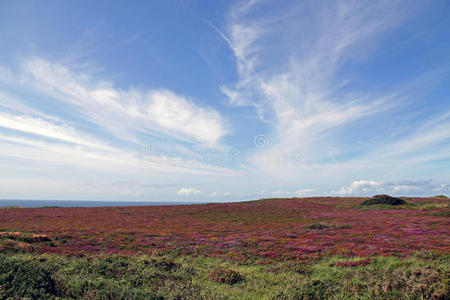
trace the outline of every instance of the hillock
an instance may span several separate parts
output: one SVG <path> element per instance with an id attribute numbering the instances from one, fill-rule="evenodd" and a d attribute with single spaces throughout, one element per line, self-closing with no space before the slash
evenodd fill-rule
<path id="1" fill-rule="evenodd" d="M 381 194 L 383 195 L 376 195 L 373 197 L 362 202 L 361 205 L 380 205 L 378 204 L 387 205 L 403 205 L 408 203 L 404 200 L 400 198 L 393 197 L 385 194 Z"/>

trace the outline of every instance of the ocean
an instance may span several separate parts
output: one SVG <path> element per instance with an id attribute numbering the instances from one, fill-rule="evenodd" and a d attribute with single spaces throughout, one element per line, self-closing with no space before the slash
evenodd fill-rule
<path id="1" fill-rule="evenodd" d="M 172 205 L 180 205 L 201 204 L 198 202 L 163 202 L 141 201 L 95 201 L 85 200 L 81 201 L 71 200 L 24 200 L 4 199 L 0 199 L 0 207 L 52 207 L 56 206 L 61 207 L 103 207 L 126 206 L 139 206 Z"/>

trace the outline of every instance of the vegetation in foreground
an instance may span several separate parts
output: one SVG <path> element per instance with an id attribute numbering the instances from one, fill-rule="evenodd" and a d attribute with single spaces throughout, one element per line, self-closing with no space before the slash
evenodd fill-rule
<path id="1" fill-rule="evenodd" d="M 124 256 L 120 255 L 77 257 L 64 257 L 56 255 L 21 254 L 12 256 L 0 255 L 0 299 L 11 297 L 45 298 L 108 299 L 448 299 L 450 295 L 450 269 L 448 256 L 436 255 L 427 253 L 404 259 L 389 257 L 374 257 L 369 260 L 356 257 L 351 259 L 335 257 L 324 258 L 307 264 L 297 261 L 273 262 L 269 264 L 256 264 L 250 265 L 216 258 L 183 256 L 179 257 L 168 256 L 152 257 L 142 255 Z"/>
<path id="2" fill-rule="evenodd" d="M 406 204 L 398 205 L 380 204 L 362 205 L 364 198 L 329 198 L 271 199 L 241 203 L 151 207 L 0 209 L 0 299 L 16 298 L 105 299 L 450 299 L 449 199 L 440 198 L 408 198 Z"/>

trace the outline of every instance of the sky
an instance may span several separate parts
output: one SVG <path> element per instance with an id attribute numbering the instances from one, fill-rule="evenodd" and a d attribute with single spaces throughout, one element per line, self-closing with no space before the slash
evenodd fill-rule
<path id="1" fill-rule="evenodd" d="M 0 199 L 123 200 L 221 202 L 276 197 L 339 196 L 367 196 L 383 193 L 400 196 L 426 196 L 450 193 L 450 2 L 445 0 L 425 1 L 230 1 L 219 0 L 115 1 L 27 1 L 1 0 L 0 5 Z"/>

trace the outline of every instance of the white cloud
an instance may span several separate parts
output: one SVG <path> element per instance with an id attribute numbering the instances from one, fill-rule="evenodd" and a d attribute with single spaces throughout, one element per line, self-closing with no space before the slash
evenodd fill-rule
<path id="1" fill-rule="evenodd" d="M 8 159 L 8 164 L 13 164 L 17 160 L 20 166 L 26 166 L 39 165 L 44 170 L 52 166 L 68 167 L 98 172 L 108 172 L 109 175 L 141 175 L 146 173 L 150 176 L 155 177 L 163 177 L 170 173 L 172 177 L 186 174 L 209 175 L 213 174 L 227 176 L 231 171 L 225 169 L 183 160 L 164 160 L 159 157 L 154 158 L 150 157 L 146 160 L 139 160 L 135 151 L 112 148 L 87 146 L 80 144 L 75 145 L 44 140 L 33 138 L 8 135 L 0 133 L 0 158 Z"/>
<path id="2" fill-rule="evenodd" d="M 179 195 L 189 196 L 190 195 L 197 195 L 201 193 L 201 191 L 194 188 L 188 187 L 190 188 L 182 188 L 176 193 Z"/>
<path id="3" fill-rule="evenodd" d="M 412 185 L 400 184 L 401 185 L 397 185 L 392 188 L 392 192 L 395 194 L 402 194 L 400 193 L 409 194 L 418 192 L 421 188 L 422 187 Z"/>
<path id="4" fill-rule="evenodd" d="M 344 196 L 364 196 L 384 193 L 401 196 L 402 195 L 408 196 L 409 195 L 420 195 L 431 196 L 436 193 L 448 193 L 450 190 L 447 184 L 434 184 L 431 180 L 413 181 L 409 181 L 387 182 L 371 180 L 358 180 L 352 182 L 350 185 L 342 187 L 337 191 L 333 191 L 332 193 Z"/>
<path id="5" fill-rule="evenodd" d="M 217 111 L 211 109 L 198 106 L 191 101 L 166 90 L 164 91 L 154 91 L 149 94 L 149 101 L 147 107 L 148 118 L 152 119 L 157 125 L 175 132 L 179 132 L 187 136 L 191 136 L 198 141 L 206 143 L 209 146 L 218 146 L 219 141 L 227 132 L 227 131 L 220 115 Z"/>
<path id="6" fill-rule="evenodd" d="M 285 196 L 292 194 L 288 191 L 276 190 L 278 191 L 273 191 L 272 194 L 274 196 L 278 196 L 287 195 Z"/>
<path id="7" fill-rule="evenodd" d="M 301 189 L 294 192 L 294 194 L 298 196 L 301 196 L 313 193 L 316 190 L 314 189 Z"/>
<path id="8" fill-rule="evenodd" d="M 229 192 L 225 192 L 215 191 L 209 194 L 210 197 L 227 197 L 231 196 L 231 193 Z"/>
<path id="9" fill-rule="evenodd" d="M 0 159 L 3 169 L 14 171 L 4 175 L 24 183 L 24 187 L 29 186 L 28 197 L 45 197 L 45 190 L 61 192 L 59 199 L 67 197 L 63 189 L 54 188 L 55 183 L 63 181 L 61 177 L 68 176 L 82 180 L 94 179 L 98 176 L 116 178 L 129 177 L 156 182 L 181 182 L 187 174 L 201 176 L 231 176 L 236 171 L 210 164 L 206 161 L 193 159 L 200 156 L 197 146 L 220 147 L 221 138 L 228 132 L 225 122 L 217 111 L 207 106 L 201 105 L 188 98 L 163 89 L 142 91 L 124 90 L 112 87 L 111 83 L 99 80 L 84 73 L 75 72 L 68 67 L 39 59 L 29 59 L 24 61 L 21 72 L 10 73 L 10 78 L 0 78 L 2 84 L 12 84 L 14 88 L 0 91 Z M 131 187 L 115 190 L 102 187 L 87 189 L 74 184 L 71 188 L 65 183 L 65 187 L 75 195 L 82 195 L 89 199 L 97 198 L 99 194 L 116 197 L 127 195 L 141 196 L 145 192 L 139 187 Z M 156 136 L 161 152 L 139 155 L 144 149 L 142 137 L 142 133 Z M 40 194 L 35 194 L 34 181 L 43 174 L 54 179 L 54 183 L 40 187 Z M 4 194 L 19 195 L 17 185 L 3 184 L 1 188 Z M 111 139 L 108 131 L 123 140 Z M 33 95 L 37 100 L 29 101 L 28 94 Z M 177 155 L 167 155 L 168 151 L 177 151 Z M 184 142 L 193 143 L 193 148 Z M 22 178 L 26 173 L 29 179 Z M 57 113 L 57 117 L 49 115 Z M 146 196 L 150 195 L 146 189 Z"/>
<path id="10" fill-rule="evenodd" d="M 210 197 L 216 197 L 220 195 L 222 193 L 218 191 L 213 191 L 215 192 L 210 193 Z"/>
<path id="11" fill-rule="evenodd" d="M 247 6 L 245 10 L 235 8 L 231 14 L 228 29 L 240 79 L 234 87 L 223 86 L 224 93 L 229 96 L 232 104 L 240 105 L 271 106 L 278 118 L 286 118 L 288 110 L 300 114 L 291 123 L 302 123 L 305 116 L 312 117 L 317 114 L 332 112 L 334 118 L 341 119 L 353 105 L 338 109 L 335 95 L 344 83 L 333 78 L 341 63 L 348 58 L 349 48 L 362 47 L 368 38 L 391 26 L 398 15 L 394 7 L 380 4 L 351 4 L 342 1 L 331 5 L 316 5 L 310 10 L 305 3 L 294 3 L 290 5 L 280 5 L 279 15 L 261 19 L 249 17 L 249 9 L 256 6 L 265 6 L 262 2 Z M 270 56 L 265 52 L 274 50 L 274 44 L 278 52 L 275 56 Z M 384 12 L 384 21 L 380 22 L 377 12 Z M 346 103 L 351 102 L 356 99 L 348 99 Z M 362 104 L 359 109 L 365 108 Z"/>
<path id="12" fill-rule="evenodd" d="M 380 181 L 368 180 L 356 180 L 358 181 L 353 181 L 349 186 L 345 187 L 341 187 L 341 189 L 333 193 L 335 193 L 341 195 L 356 195 L 372 193 L 378 191 L 383 187 L 384 183 Z"/>
<path id="13" fill-rule="evenodd" d="M 308 152 L 320 159 L 329 157 L 328 152 L 318 145 L 323 143 L 326 136 L 332 136 L 335 130 L 356 120 L 391 109 L 400 102 L 393 92 L 386 92 L 371 94 L 351 88 L 353 78 L 339 73 L 346 62 L 360 61 L 369 53 L 378 35 L 390 29 L 402 19 L 404 14 L 401 4 L 387 4 L 383 2 L 358 2 L 338 1 L 331 4 L 300 2 L 278 4 L 276 16 L 269 14 L 263 18 L 255 17 L 254 11 L 271 11 L 270 3 L 254 1 L 251 5 L 241 2 L 236 5 L 229 16 L 228 32 L 236 62 L 239 79 L 234 85 L 223 86 L 222 90 L 228 97 L 231 104 L 239 106 L 245 105 L 254 106 L 263 120 L 271 122 L 273 146 L 264 148 L 264 151 L 274 151 L 284 156 L 292 152 Z M 254 165 L 261 168 L 266 167 L 257 160 L 251 160 Z"/>
<path id="14" fill-rule="evenodd" d="M 74 72 L 64 65 L 53 63 L 40 59 L 27 59 L 23 65 L 23 82 L 39 89 L 43 92 L 53 97 L 55 101 L 60 101 L 70 105 L 90 121 L 102 127 L 123 139 L 131 139 L 139 132 L 163 136 L 168 136 L 177 140 L 199 143 L 204 146 L 211 147 L 220 147 L 220 141 L 229 131 L 225 122 L 219 112 L 208 106 L 196 104 L 193 100 L 165 89 L 142 91 L 132 89 L 124 90 L 113 87 L 112 83 L 98 80 L 87 74 Z"/>
<path id="15" fill-rule="evenodd" d="M 107 150 L 113 150 L 108 145 L 89 136 L 76 131 L 75 129 L 66 125 L 57 125 L 45 120 L 28 116 L 7 114 L 0 111 L 0 127 L 2 127 L 14 130 L 37 135 L 65 142 Z"/>

